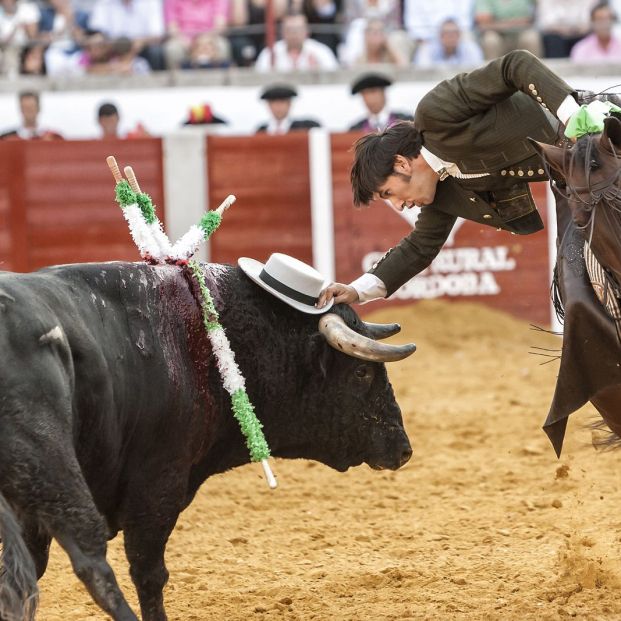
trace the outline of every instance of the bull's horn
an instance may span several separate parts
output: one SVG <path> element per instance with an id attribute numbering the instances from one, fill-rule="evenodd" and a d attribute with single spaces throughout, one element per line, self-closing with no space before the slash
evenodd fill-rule
<path id="1" fill-rule="evenodd" d="M 359 334 L 345 324 L 344 320 L 338 315 L 328 312 L 319 319 L 319 330 L 331 347 L 348 355 L 364 360 L 376 362 L 388 362 L 401 360 L 412 354 L 416 349 L 416 344 L 407 344 L 398 346 L 378 343 L 372 339 Z"/>
<path id="2" fill-rule="evenodd" d="M 400 325 L 396 323 L 390 324 L 381 324 L 377 323 L 363 322 L 372 339 L 377 340 L 381 340 L 399 333 L 401 329 Z"/>

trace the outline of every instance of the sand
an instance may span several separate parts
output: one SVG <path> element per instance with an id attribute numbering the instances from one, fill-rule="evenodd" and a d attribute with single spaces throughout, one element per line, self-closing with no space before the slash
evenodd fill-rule
<path id="1" fill-rule="evenodd" d="M 401 321 L 404 330 L 392 342 L 416 341 L 420 349 L 408 360 L 388 365 L 414 451 L 413 459 L 398 472 L 376 472 L 363 465 L 342 475 L 318 463 L 275 460 L 280 486 L 274 493 L 267 489 L 258 466 L 252 465 L 210 479 L 181 518 L 166 550 L 171 577 L 165 595 L 170 621 L 312 620 L 329 621 L 382 621 L 407 619 L 536 620 L 621 618 L 621 538 L 619 454 L 594 450 L 591 430 L 584 426 L 596 415 L 590 405 L 572 417 L 562 458 L 558 460 L 540 428 L 549 408 L 558 364 L 528 353 L 531 346 L 558 348 L 561 339 L 529 330 L 528 324 L 475 304 L 426 303 L 373 313 L 372 321 Z M 63 552 L 55 544 L 47 573 L 41 582 L 40 621 L 102 620 L 108 618 L 95 606 L 73 573 Z M 109 557 L 132 607 L 138 608 L 119 537 L 110 544 Z"/>

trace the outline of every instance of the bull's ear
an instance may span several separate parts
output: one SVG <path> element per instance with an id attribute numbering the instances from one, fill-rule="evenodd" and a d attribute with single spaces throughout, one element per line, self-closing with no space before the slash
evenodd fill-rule
<path id="1" fill-rule="evenodd" d="M 604 129 L 600 141 L 601 146 L 610 152 L 612 146 L 614 152 L 621 152 L 621 120 L 616 116 L 611 116 L 604 119 Z"/>
<path id="2" fill-rule="evenodd" d="M 541 157 L 546 162 L 553 168 L 559 172 L 564 173 L 567 171 L 570 159 L 570 153 L 569 149 L 554 146 L 539 142 L 529 137 L 528 139 L 530 143 Z"/>

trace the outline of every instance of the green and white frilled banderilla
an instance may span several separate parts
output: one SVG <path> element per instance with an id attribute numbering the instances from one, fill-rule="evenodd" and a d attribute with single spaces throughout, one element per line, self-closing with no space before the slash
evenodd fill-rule
<path id="1" fill-rule="evenodd" d="M 124 168 L 127 179 L 123 179 L 115 159 L 111 156 L 107 160 L 116 182 L 116 198 L 129 225 L 131 234 L 144 259 L 158 264 L 169 263 L 177 264 L 188 270 L 197 283 L 200 294 L 200 307 L 204 326 L 213 349 L 219 371 L 225 388 L 231 397 L 233 413 L 241 428 L 252 461 L 261 462 L 269 487 L 273 489 L 278 485 L 268 462 L 270 451 L 259 421 L 245 388 L 245 380 L 236 362 L 230 343 L 220 322 L 218 313 L 206 282 L 203 270 L 200 264 L 192 258 L 201 243 L 207 240 L 220 226 L 223 213 L 236 199 L 230 194 L 216 210 L 205 213 L 198 224 L 194 226 L 173 245 L 164 232 L 150 197 L 142 192 L 131 167 Z"/>

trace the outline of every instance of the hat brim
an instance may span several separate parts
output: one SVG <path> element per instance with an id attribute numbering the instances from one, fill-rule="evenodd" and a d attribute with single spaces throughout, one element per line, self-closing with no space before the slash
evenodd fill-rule
<path id="1" fill-rule="evenodd" d="M 239 267 L 243 270 L 246 275 L 257 284 L 272 295 L 293 308 L 307 314 L 322 314 L 329 310 L 333 305 L 334 299 L 330 299 L 324 307 L 319 308 L 302 303 L 292 299 L 281 293 L 265 283 L 260 278 L 260 274 L 264 267 L 264 264 L 254 259 L 246 257 L 240 257 L 237 262 Z M 324 287 L 329 285 L 330 281 L 325 281 Z"/>

